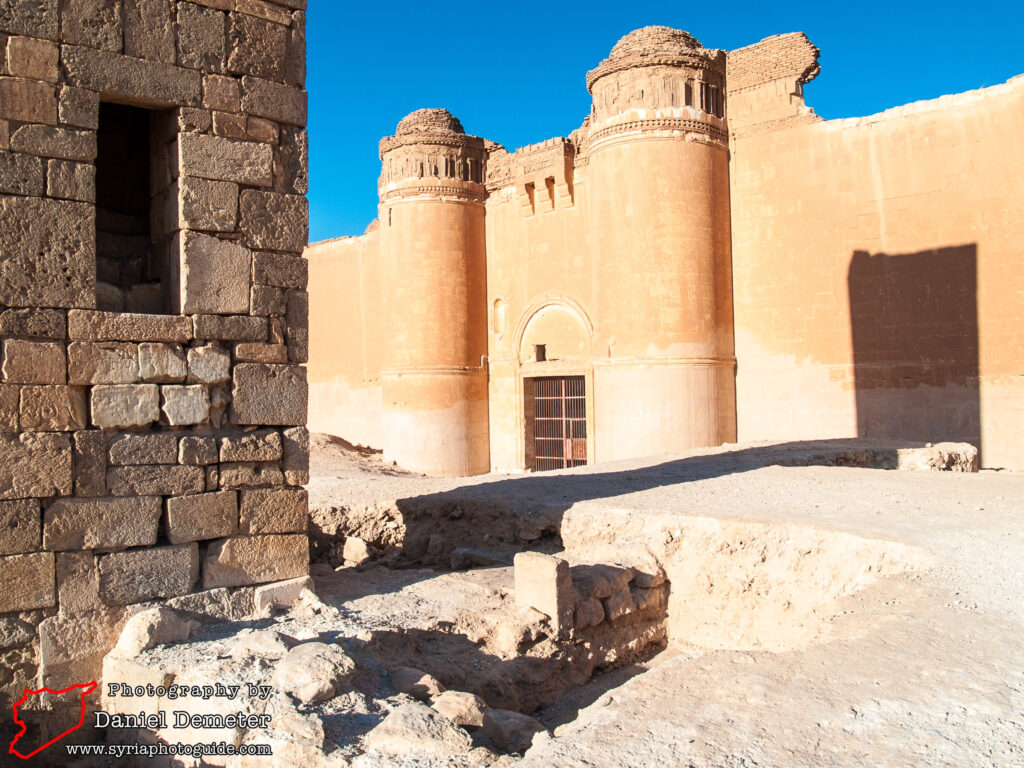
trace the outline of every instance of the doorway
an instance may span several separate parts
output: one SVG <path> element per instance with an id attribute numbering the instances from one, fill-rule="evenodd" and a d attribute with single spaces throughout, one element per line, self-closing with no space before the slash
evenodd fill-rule
<path id="1" fill-rule="evenodd" d="M 587 425 L 585 376 L 528 377 L 524 382 L 526 428 L 527 466 L 536 471 L 542 471 L 587 465 Z"/>

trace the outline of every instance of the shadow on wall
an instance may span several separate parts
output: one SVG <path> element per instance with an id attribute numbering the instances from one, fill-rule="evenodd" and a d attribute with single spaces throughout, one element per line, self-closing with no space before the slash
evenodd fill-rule
<path id="1" fill-rule="evenodd" d="M 979 355 L 977 307 L 977 245 L 971 244 L 903 254 L 854 252 L 848 274 L 854 361 L 854 377 L 859 437 L 892 438 L 927 442 L 966 441 L 980 448 Z"/>

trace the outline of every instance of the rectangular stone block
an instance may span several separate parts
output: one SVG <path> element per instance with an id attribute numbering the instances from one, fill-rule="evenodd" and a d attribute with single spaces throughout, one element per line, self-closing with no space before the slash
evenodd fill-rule
<path id="1" fill-rule="evenodd" d="M 161 512 L 161 498 L 140 496 L 128 498 L 59 499 L 51 504 L 45 512 L 43 531 L 43 545 L 46 550 L 57 551 L 88 549 L 110 549 L 143 546 L 151 546 L 156 543 Z"/>
<path id="2" fill-rule="evenodd" d="M 55 574 L 55 564 L 53 552 L 36 553 L 0 557 L 0 613 L 48 608 L 56 605 Z"/>
<path id="3" fill-rule="evenodd" d="M 22 197 L 0 197 L 0 250 L 5 256 L 0 262 L 0 304 L 17 307 L 91 307 L 95 300 L 95 238 L 93 220 L 93 206 L 81 203 Z"/>
<path id="4" fill-rule="evenodd" d="M 251 433 L 235 436 L 228 436 L 220 438 L 220 462 L 262 462 L 277 461 L 282 458 L 283 452 L 281 434 L 275 430 L 258 430 Z"/>
<path id="5" fill-rule="evenodd" d="M 55 386 L 25 386 L 21 388 L 20 411 L 20 429 L 27 431 L 75 431 L 84 429 L 88 423 L 85 388 L 72 386 L 57 385 Z"/>
<path id="6" fill-rule="evenodd" d="M 0 152 L 0 194 L 24 195 L 29 196 L 42 196 L 44 190 L 43 175 L 44 166 L 42 159 L 31 155 L 5 152 Z"/>
<path id="7" fill-rule="evenodd" d="M 286 305 L 285 292 L 281 289 L 268 286 L 254 285 L 251 290 L 250 310 L 253 315 L 266 316 L 279 316 L 284 315 L 287 309 Z"/>
<path id="8" fill-rule="evenodd" d="M 515 592 L 516 606 L 522 610 L 533 608 L 548 616 L 553 629 L 561 636 L 573 627 L 575 602 L 572 580 L 568 563 L 563 559 L 535 552 L 520 552 L 515 555 L 514 562 Z"/>
<path id="9" fill-rule="evenodd" d="M 248 246 L 254 249 L 287 252 L 301 254 L 308 240 L 308 203 L 305 197 L 300 195 L 290 195 L 249 189 L 241 191 L 239 228 L 245 235 Z"/>
<path id="10" fill-rule="evenodd" d="M 8 432 L 13 433 L 18 431 L 18 425 L 20 402 L 20 387 L 16 385 L 0 384 L 0 432 Z"/>
<path id="11" fill-rule="evenodd" d="M 92 552 L 61 552 L 56 555 L 56 577 L 58 605 L 61 615 L 67 615 L 100 609 L 104 607 L 99 597 L 99 584 L 96 557 Z"/>
<path id="12" fill-rule="evenodd" d="M 260 18 L 287 27 L 291 24 L 291 12 L 281 6 L 285 3 L 278 3 L 271 0 L 235 0 L 235 9 L 241 13 Z"/>
<path id="13" fill-rule="evenodd" d="M 67 74 L 67 84 L 131 100 L 135 103 L 156 106 L 188 105 L 197 106 L 201 99 L 201 75 L 197 72 L 163 63 L 121 56 L 114 53 L 66 45 L 62 49 L 62 63 Z"/>
<path id="14" fill-rule="evenodd" d="M 238 115 L 219 111 L 212 112 L 212 122 L 213 132 L 215 135 L 243 141 L 247 139 L 246 126 L 246 117 L 242 115 Z"/>
<path id="15" fill-rule="evenodd" d="M 307 73 L 306 64 L 306 14 L 300 11 L 292 13 L 292 23 L 289 36 L 288 56 L 286 66 L 285 80 L 287 84 L 299 87 L 304 87 Z"/>
<path id="16" fill-rule="evenodd" d="M 288 33 L 287 26 L 291 21 L 289 13 L 276 9 L 280 15 L 278 19 L 270 21 L 244 13 L 230 13 L 229 18 L 229 40 L 228 71 L 234 74 L 246 74 L 281 82 L 284 78 L 288 44 Z"/>
<path id="17" fill-rule="evenodd" d="M 99 595 L 106 605 L 125 605 L 149 600 L 173 597 L 189 593 L 197 580 L 199 563 L 197 545 L 191 544 L 107 554 L 99 558 Z"/>
<path id="18" fill-rule="evenodd" d="M 41 520 L 39 499 L 19 499 L 21 500 L 0 501 L 0 555 L 8 555 L 34 552 L 39 549 L 41 540 Z"/>
<path id="19" fill-rule="evenodd" d="M 74 433 L 74 492 L 76 496 L 96 497 L 106 495 L 107 443 L 107 434 L 99 430 L 85 430 Z"/>
<path id="20" fill-rule="evenodd" d="M 211 404 L 208 389 L 202 385 L 166 385 L 161 387 L 162 411 L 169 424 L 173 426 L 184 426 L 203 424 L 209 419 Z"/>
<path id="21" fill-rule="evenodd" d="M 146 383 L 174 383 L 184 381 L 187 374 L 187 363 L 185 354 L 180 344 L 174 344 L 155 342 L 145 342 L 140 344 L 138 353 L 140 378 Z"/>
<path id="22" fill-rule="evenodd" d="M 85 89 L 65 86 L 59 90 L 58 103 L 58 121 L 64 125 L 95 130 L 98 126 L 99 96 L 97 92 Z"/>
<path id="23" fill-rule="evenodd" d="M 138 357 L 138 345 L 125 342 L 71 342 L 68 346 L 68 376 L 70 384 L 132 384 L 139 381 L 140 375 Z"/>
<path id="24" fill-rule="evenodd" d="M 286 580 L 308 575 L 308 542 L 306 536 L 301 535 L 271 535 L 233 538 L 215 542 L 209 546 L 203 568 L 203 588 L 232 587 Z"/>
<path id="25" fill-rule="evenodd" d="M 41 498 L 70 495 L 72 487 L 71 439 L 65 434 L 49 433 L 24 433 L 19 435 L 0 434 L 0 499 Z"/>
<path id="26" fill-rule="evenodd" d="M 156 466 L 125 466 L 109 468 L 107 474 L 107 485 L 111 494 L 117 496 L 149 495 L 158 496 L 182 495 L 188 493 L 197 493 L 205 490 L 205 472 L 199 467 L 176 465 L 160 465 Z"/>
<path id="27" fill-rule="evenodd" d="M 280 144 L 275 151 L 274 174 L 275 181 L 274 186 L 276 192 L 305 195 L 308 191 L 308 136 L 305 129 L 286 126 L 281 129 Z"/>
<path id="28" fill-rule="evenodd" d="M 180 256 L 180 311 L 187 314 L 247 314 L 249 310 L 251 271 L 251 255 L 248 249 L 237 243 L 189 231 L 180 233 L 180 247 L 176 249 Z"/>
<path id="29" fill-rule="evenodd" d="M 230 380 L 230 372 L 231 362 L 230 353 L 216 344 L 209 344 L 189 349 L 187 357 L 188 367 L 187 381 L 191 383 L 212 384 L 224 383 Z"/>
<path id="30" fill-rule="evenodd" d="M 61 12 L 61 36 L 65 42 L 119 53 L 122 49 L 123 30 L 122 21 L 122 9 L 120 0 L 60 0 Z"/>
<path id="31" fill-rule="evenodd" d="M 268 334 L 268 323 L 266 318 L 259 317 L 202 315 L 194 315 L 193 318 L 195 339 L 226 341 L 266 341 Z"/>
<path id="32" fill-rule="evenodd" d="M 95 159 L 97 152 L 96 135 L 95 131 L 35 124 L 23 125 L 11 134 L 10 143 L 12 151 L 79 162 L 90 162 Z"/>
<path id="33" fill-rule="evenodd" d="M 57 615 L 44 620 L 39 627 L 40 649 L 40 676 L 42 684 L 54 690 L 63 689 L 86 680 L 99 680 L 101 672 L 103 659 L 114 647 L 128 615 L 124 609 L 106 609 L 71 615 Z"/>
<path id="34" fill-rule="evenodd" d="M 307 427 L 296 427 L 291 429 L 284 430 L 283 434 L 284 452 L 283 469 L 287 485 L 306 485 L 309 481 L 309 433 Z"/>
<path id="35" fill-rule="evenodd" d="M 10 37 L 7 42 L 7 69 L 9 75 L 54 83 L 58 80 L 58 46 L 50 41 L 29 37 Z"/>
<path id="36" fill-rule="evenodd" d="M 27 79 L 8 77 L 0 77 L 0 118 L 8 120 L 54 125 L 57 121 L 57 100 L 55 88 L 52 84 Z"/>
<path id="37" fill-rule="evenodd" d="M 307 121 L 307 93 L 301 89 L 272 82 L 267 80 L 245 75 L 242 79 L 242 110 L 248 114 L 295 126 L 305 126 Z"/>
<path id="38" fill-rule="evenodd" d="M 226 54 L 226 14 L 220 11 L 187 2 L 182 2 L 177 5 L 177 62 L 183 66 L 207 72 L 222 73 L 224 69 Z"/>
<path id="39" fill-rule="evenodd" d="M 280 128 L 275 122 L 255 117 L 249 117 L 246 122 L 246 130 L 249 140 L 268 144 L 277 145 L 279 141 Z M 275 177 L 277 176 L 276 163 L 275 158 Z"/>
<path id="40" fill-rule="evenodd" d="M 137 385 L 102 385 L 93 387 L 91 394 L 91 417 L 93 425 L 102 429 L 122 429 L 146 426 L 159 419 L 159 387 L 154 384 L 141 384 Z"/>
<path id="41" fill-rule="evenodd" d="M 192 323 L 185 317 L 124 313 L 101 312 L 84 310 L 70 310 L 68 314 L 68 336 L 75 340 L 151 342 L 186 342 L 192 338 Z"/>
<path id="42" fill-rule="evenodd" d="M 282 363 L 288 363 L 287 347 L 282 344 L 240 343 L 235 346 L 235 358 L 237 362 Z"/>
<path id="43" fill-rule="evenodd" d="M 288 610 L 296 604 L 305 590 L 313 591 L 315 587 L 312 577 L 307 576 L 256 587 L 254 591 L 254 606 L 258 616 L 265 616 L 276 610 Z"/>
<path id="44" fill-rule="evenodd" d="M 140 434 L 123 434 L 112 437 L 109 444 L 109 460 L 111 465 L 177 464 L 177 437 L 173 432 Z"/>
<path id="45" fill-rule="evenodd" d="M 57 0 L 5 0 L 0 6 L 0 30 L 12 34 L 19 34 L 56 40 L 59 32 L 59 9 Z"/>
<path id="46" fill-rule="evenodd" d="M 180 228 L 221 232 L 234 232 L 237 223 L 239 187 L 236 183 L 185 176 L 181 176 L 178 180 L 178 219 Z"/>
<path id="47" fill-rule="evenodd" d="M 233 536 L 238 530 L 238 508 L 237 493 L 233 491 L 220 491 L 172 498 L 167 500 L 167 538 L 173 544 Z"/>
<path id="48" fill-rule="evenodd" d="M 183 175 L 263 187 L 271 186 L 273 179 L 273 151 L 268 145 L 252 142 L 243 142 L 201 134 L 182 134 L 179 139 L 180 170 Z"/>
<path id="49" fill-rule="evenodd" d="M 3 359 L 2 372 L 4 380 L 9 383 L 32 384 L 65 384 L 67 366 L 64 345 L 56 342 L 28 341 L 17 339 L 5 339 L 3 343 Z"/>
<path id="50" fill-rule="evenodd" d="M 219 488 L 257 488 L 273 486 L 282 486 L 284 482 L 284 476 L 278 464 L 244 463 L 224 463 L 219 466 Z"/>
<path id="51" fill-rule="evenodd" d="M 95 203 L 95 169 L 93 165 L 68 161 L 51 159 L 48 163 L 46 192 L 49 197 L 91 203 Z"/>
<path id="52" fill-rule="evenodd" d="M 282 254 L 259 252 L 253 254 L 254 283 L 287 289 L 305 290 L 308 280 L 308 263 L 304 258 Z"/>
<path id="53" fill-rule="evenodd" d="M 232 398 L 232 420 L 238 424 L 277 425 L 293 426 L 305 424 L 307 409 L 307 388 L 305 367 L 296 366 L 244 363 L 236 365 Z"/>
<path id="54" fill-rule="evenodd" d="M 305 489 L 293 489 L 276 488 L 244 490 L 241 493 L 241 501 L 239 513 L 239 532 L 243 534 L 266 534 L 305 533 L 308 528 L 308 495 Z"/>
<path id="55" fill-rule="evenodd" d="M 66 339 L 66 318 L 65 313 L 59 310 L 32 308 L 23 308 L 19 309 L 8 309 L 0 312 L 0 335 L 61 340 Z"/>
<path id="56" fill-rule="evenodd" d="M 240 83 L 237 79 L 221 75 L 212 74 L 203 77 L 203 106 L 209 109 L 230 112 L 238 112 L 240 108 L 241 93 L 240 88 Z"/>
<path id="57" fill-rule="evenodd" d="M 309 311 L 308 294 L 304 291 L 289 291 L 287 295 L 286 328 L 286 337 L 290 361 L 296 363 L 305 363 L 308 359 L 308 317 Z"/>
<path id="58" fill-rule="evenodd" d="M 218 461 L 218 452 L 215 438 L 211 437 L 186 436 L 181 439 L 179 446 L 178 462 L 183 465 L 202 466 L 214 464 Z"/>
<path id="59" fill-rule="evenodd" d="M 135 0 L 124 5 L 124 52 L 129 56 L 171 64 L 175 63 L 175 45 L 171 13 L 172 4 L 165 0 Z"/>

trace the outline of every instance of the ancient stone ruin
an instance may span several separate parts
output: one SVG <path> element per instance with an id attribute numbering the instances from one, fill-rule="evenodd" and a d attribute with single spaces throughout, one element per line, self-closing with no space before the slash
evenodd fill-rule
<path id="1" fill-rule="evenodd" d="M 303 577 L 308 573 L 307 524 L 308 439 L 306 423 L 307 269 L 302 253 L 307 240 L 307 164 L 304 24 L 306 0 L 237 3 L 221 0 L 14 0 L 0 3 L 0 334 L 3 354 L 0 405 L 0 637 L 3 641 L 0 695 L 6 709 L 27 687 L 59 688 L 96 679 L 127 618 L 141 604 L 164 600 L 196 613 L 241 618 L 254 611 L 254 585 Z"/>

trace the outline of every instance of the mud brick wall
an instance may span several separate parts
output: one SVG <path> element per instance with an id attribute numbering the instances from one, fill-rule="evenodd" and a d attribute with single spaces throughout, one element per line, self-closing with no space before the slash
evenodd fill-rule
<path id="1" fill-rule="evenodd" d="M 302 254 L 308 232 L 304 0 L 3 0 L 0 4 L 0 699 L 19 696 L 24 686 L 73 684 L 92 679 L 133 605 L 166 599 L 198 611 L 243 614 L 249 586 L 308 574 L 307 516 L 308 436 L 306 431 L 307 269 Z M 133 142 L 149 154 L 134 170 L 149 183 L 139 202 L 118 189 L 119 142 Z M 113 174 L 115 192 L 143 212 L 132 217 L 105 209 L 105 174 Z M 105 134 L 103 120 L 127 111 L 149 135 Z"/>

